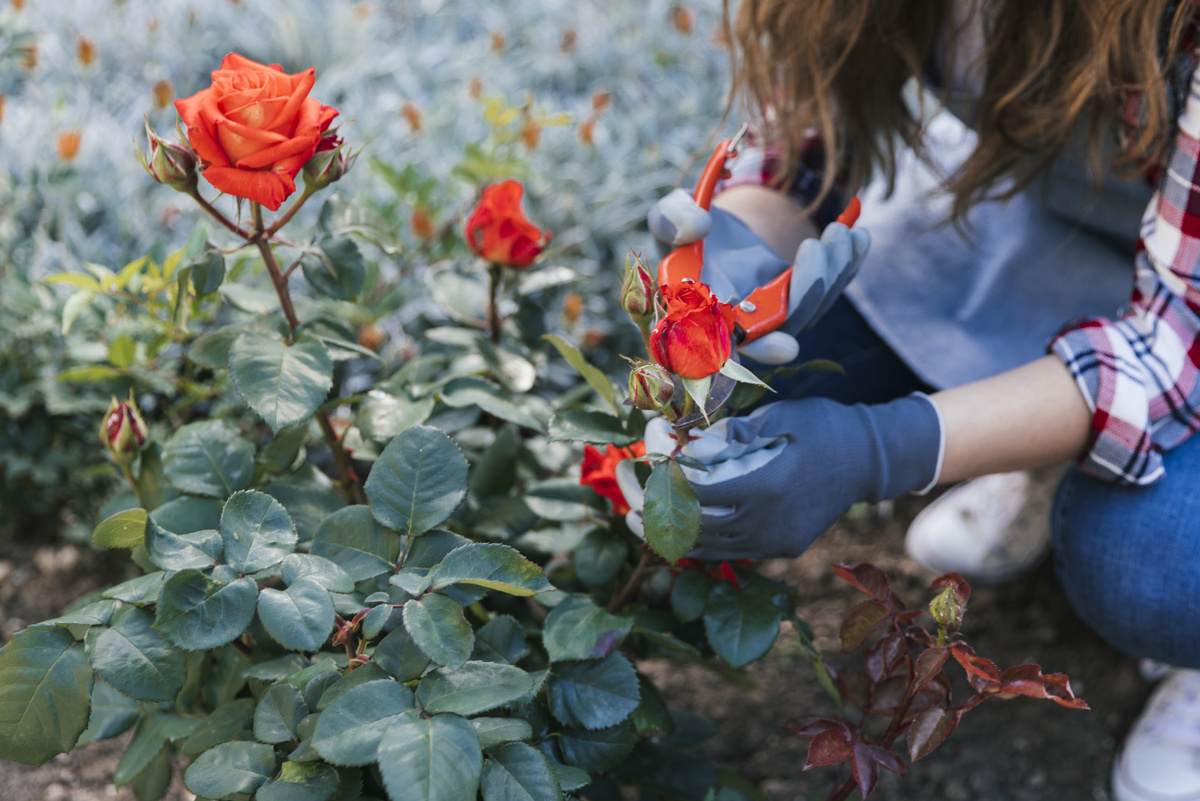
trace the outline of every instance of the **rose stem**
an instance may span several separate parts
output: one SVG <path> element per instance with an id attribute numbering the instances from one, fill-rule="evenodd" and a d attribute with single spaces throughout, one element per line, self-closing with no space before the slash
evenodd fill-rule
<path id="1" fill-rule="evenodd" d="M 252 241 L 255 235 L 251 232 L 245 230 L 230 220 L 201 196 L 198 191 L 191 195 L 198 204 L 203 209 L 218 222 L 234 233 L 240 236 L 248 241 Z"/>
<path id="2" fill-rule="evenodd" d="M 498 344 L 500 340 L 501 324 L 499 315 L 497 295 L 502 274 L 502 267 L 497 264 L 490 264 L 489 304 L 489 324 L 492 344 Z"/>
<path id="3" fill-rule="evenodd" d="M 273 222 L 265 232 L 265 236 L 269 238 L 290 221 L 295 214 L 304 204 L 310 196 L 314 193 L 306 186 L 304 190 L 282 216 Z"/>
<path id="4" fill-rule="evenodd" d="M 653 558 L 652 552 L 647 548 L 644 552 L 634 572 L 621 590 L 613 596 L 606 610 L 613 615 L 632 599 L 641 586 L 645 572 Z"/>
<path id="5" fill-rule="evenodd" d="M 299 325 L 287 285 L 287 280 L 282 274 L 269 243 L 265 237 L 261 204 L 251 203 L 252 212 L 255 225 L 255 231 L 250 240 L 258 247 L 273 283 L 283 312 L 289 327 L 289 343 L 295 339 L 295 332 Z M 326 443 L 334 457 L 342 485 L 342 490 L 349 504 L 362 503 L 361 489 L 352 477 L 349 457 L 333 429 L 327 413 L 320 411 L 316 416 Z"/>

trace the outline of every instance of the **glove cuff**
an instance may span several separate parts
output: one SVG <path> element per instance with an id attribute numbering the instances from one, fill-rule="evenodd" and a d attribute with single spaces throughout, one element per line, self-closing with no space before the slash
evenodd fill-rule
<path id="1" fill-rule="evenodd" d="M 944 430 L 939 412 L 931 399 L 922 393 L 915 393 L 885 404 L 857 407 L 865 418 L 866 430 L 873 454 L 873 474 L 865 489 L 865 499 L 874 502 L 916 491 L 926 492 L 937 482 L 944 451 Z"/>

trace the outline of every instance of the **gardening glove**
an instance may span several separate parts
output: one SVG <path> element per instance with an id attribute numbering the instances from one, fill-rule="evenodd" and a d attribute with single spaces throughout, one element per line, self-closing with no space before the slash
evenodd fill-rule
<path id="1" fill-rule="evenodd" d="M 875 405 L 844 405 L 820 397 L 766 404 L 744 418 L 726 418 L 708 428 L 691 432 L 694 438 L 681 452 L 709 466 L 707 471 L 683 467 L 701 502 L 701 531 L 691 557 L 708 560 L 798 556 L 856 501 L 876 502 L 914 491 L 927 491 L 937 480 L 943 446 L 943 430 L 938 411 L 927 395 L 916 393 L 887 403 Z M 646 453 L 671 453 L 677 443 L 666 418 L 655 418 L 646 429 Z M 627 520 L 640 531 L 641 495 L 631 489 L 625 496 L 632 506 Z M 628 487 L 628 477 L 617 474 L 623 490 Z"/>
<path id="2" fill-rule="evenodd" d="M 676 189 L 656 203 L 648 215 L 650 230 L 658 242 L 669 249 L 705 237 L 705 260 L 700 278 L 718 298 L 736 303 L 783 272 L 789 265 L 736 217 L 720 209 L 705 212 L 683 189 Z M 870 246 L 870 234 L 861 227 L 851 229 L 837 222 L 827 225 L 819 239 L 810 238 L 801 243 L 793 263 L 787 319 L 781 328 L 739 348 L 741 356 L 763 364 L 784 364 L 794 360 L 800 351 L 794 335 L 814 325 L 841 293 L 857 271 Z"/>

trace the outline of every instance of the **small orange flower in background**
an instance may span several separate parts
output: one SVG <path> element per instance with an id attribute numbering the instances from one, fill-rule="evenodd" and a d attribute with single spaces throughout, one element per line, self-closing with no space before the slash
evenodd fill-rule
<path id="1" fill-rule="evenodd" d="M 294 178 L 312 156 L 338 111 L 307 96 L 315 81 L 314 67 L 297 74 L 285 74 L 279 64 L 264 65 L 232 52 L 224 58 L 220 69 L 212 73 L 212 85 L 189 98 L 175 100 L 175 106 L 187 129 L 190 143 L 204 165 L 204 177 L 219 191 L 257 202 L 274 212 L 296 188 Z"/>
<path id="2" fill-rule="evenodd" d="M 405 102 L 400 108 L 399 113 L 408 123 L 414 133 L 419 132 L 422 126 L 422 116 L 420 111 L 413 103 Z"/>
<path id="3" fill-rule="evenodd" d="M 566 295 L 563 300 L 563 314 L 569 325 L 575 325 L 581 317 L 584 306 L 584 301 L 582 296 L 574 291 Z"/>
<path id="4" fill-rule="evenodd" d="M 3 118 L 4 106 L 6 98 L 6 95 L 0 93 L 0 124 L 2 124 Z"/>
<path id="5" fill-rule="evenodd" d="M 81 143 L 81 132 L 78 130 L 60 131 L 56 137 L 56 145 L 59 158 L 64 162 L 70 162 L 77 156 Z"/>
<path id="6" fill-rule="evenodd" d="M 580 142 L 586 145 L 592 145 L 594 142 L 594 136 L 596 120 L 590 117 L 581 121 L 578 127 L 578 135 Z"/>
<path id="7" fill-rule="evenodd" d="M 25 4 L 25 0 L 12 0 L 12 5 L 15 9 L 20 10 L 24 8 Z"/>
<path id="8" fill-rule="evenodd" d="M 611 92 L 605 89 L 596 89 L 591 94 L 591 103 L 593 111 L 600 112 L 608 108 L 611 103 Z"/>
<path id="9" fill-rule="evenodd" d="M 419 207 L 413 210 L 411 221 L 411 226 L 414 234 L 424 240 L 429 241 L 433 239 L 436 234 L 436 228 L 435 223 L 431 216 L 426 209 Z"/>
<path id="10" fill-rule="evenodd" d="M 37 66 L 38 60 L 38 50 L 37 43 L 32 41 L 19 44 L 16 49 L 19 54 L 19 62 L 23 68 L 31 70 Z"/>
<path id="11" fill-rule="evenodd" d="M 92 64 L 97 59 L 97 48 L 94 42 L 88 38 L 81 35 L 77 38 L 76 45 L 76 53 L 78 61 L 85 66 Z"/>
<path id="12" fill-rule="evenodd" d="M 650 336 L 650 353 L 655 361 L 672 372 L 689 379 L 700 379 L 718 372 L 732 354 L 731 339 L 736 313 L 732 306 L 718 301 L 703 283 L 683 283 L 662 286 L 662 294 L 667 303 L 667 315 L 658 322 Z"/>
<path id="13" fill-rule="evenodd" d="M 468 245 L 475 253 L 491 263 L 520 269 L 530 266 L 550 240 L 550 233 L 540 229 L 527 219 L 521 206 L 524 187 L 520 182 L 510 179 L 484 188 L 481 200 L 465 223 L 464 236 Z"/>
<path id="14" fill-rule="evenodd" d="M 472 76 L 469 81 L 467 89 L 469 97 L 474 100 L 476 100 L 481 96 L 483 87 L 482 79 L 478 76 Z"/>
<path id="15" fill-rule="evenodd" d="M 570 53 L 575 49 L 578 39 L 577 31 L 573 28 L 567 28 L 563 33 L 560 45 L 560 51 L 564 53 Z"/>
<path id="16" fill-rule="evenodd" d="M 524 122 L 520 136 L 523 143 L 527 148 L 532 149 L 536 148 L 540 141 L 542 128 L 538 121 L 528 116 Z"/>
<path id="17" fill-rule="evenodd" d="M 694 29 L 695 23 L 695 15 L 693 11 L 686 6 L 679 5 L 672 8 L 671 13 L 672 24 L 678 30 L 686 35 L 691 35 Z"/>
<path id="18" fill-rule="evenodd" d="M 591 487 L 596 493 L 606 498 L 611 502 L 614 515 L 624 515 L 631 510 L 617 483 L 615 475 L 616 465 L 623 460 L 645 456 L 645 442 L 638 442 L 621 449 L 609 443 L 603 453 L 592 445 L 585 445 L 583 462 L 581 470 L 580 484 Z"/>
<path id="19" fill-rule="evenodd" d="M 154 104 L 155 108 L 165 108 L 172 102 L 175 96 L 173 85 L 168 79 L 161 79 L 155 83 L 153 88 Z"/>
<path id="20" fill-rule="evenodd" d="M 506 34 L 502 31 L 498 30 L 491 33 L 489 46 L 492 51 L 498 53 L 504 50 L 506 43 Z"/>
<path id="21" fill-rule="evenodd" d="M 388 338 L 385 332 L 377 325 L 373 323 L 368 323 L 359 329 L 357 336 L 358 344 L 374 352 L 378 352 Z"/>

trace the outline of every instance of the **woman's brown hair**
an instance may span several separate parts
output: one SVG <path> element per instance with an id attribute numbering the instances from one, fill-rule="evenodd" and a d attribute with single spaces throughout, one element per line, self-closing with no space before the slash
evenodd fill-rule
<path id="1" fill-rule="evenodd" d="M 1142 113 L 1138 125 L 1124 137 L 1112 164 L 1130 174 L 1147 167 L 1169 144 L 1174 122 L 1169 117 L 1167 67 L 1175 58 L 1193 4 L 1168 0 L 982 0 L 985 25 L 984 80 L 976 150 L 947 181 L 957 219 L 974 203 L 986 197 L 1009 197 L 1028 186 L 1067 144 L 1078 126 L 1086 125 L 1094 167 L 1101 168 L 1106 136 L 1111 136 L 1129 90 L 1139 93 Z M 735 44 L 733 57 L 734 93 L 744 98 L 769 140 L 780 145 L 784 179 L 790 179 L 803 141 L 815 130 L 826 145 L 826 175 L 822 198 L 839 174 L 852 190 L 864 185 L 878 169 L 892 177 L 897 149 L 904 144 L 920 149 L 921 118 L 904 98 L 904 85 L 936 64 L 952 75 L 958 35 L 951 4 L 962 0 L 743 0 L 735 16 L 725 0 L 726 25 Z"/>

